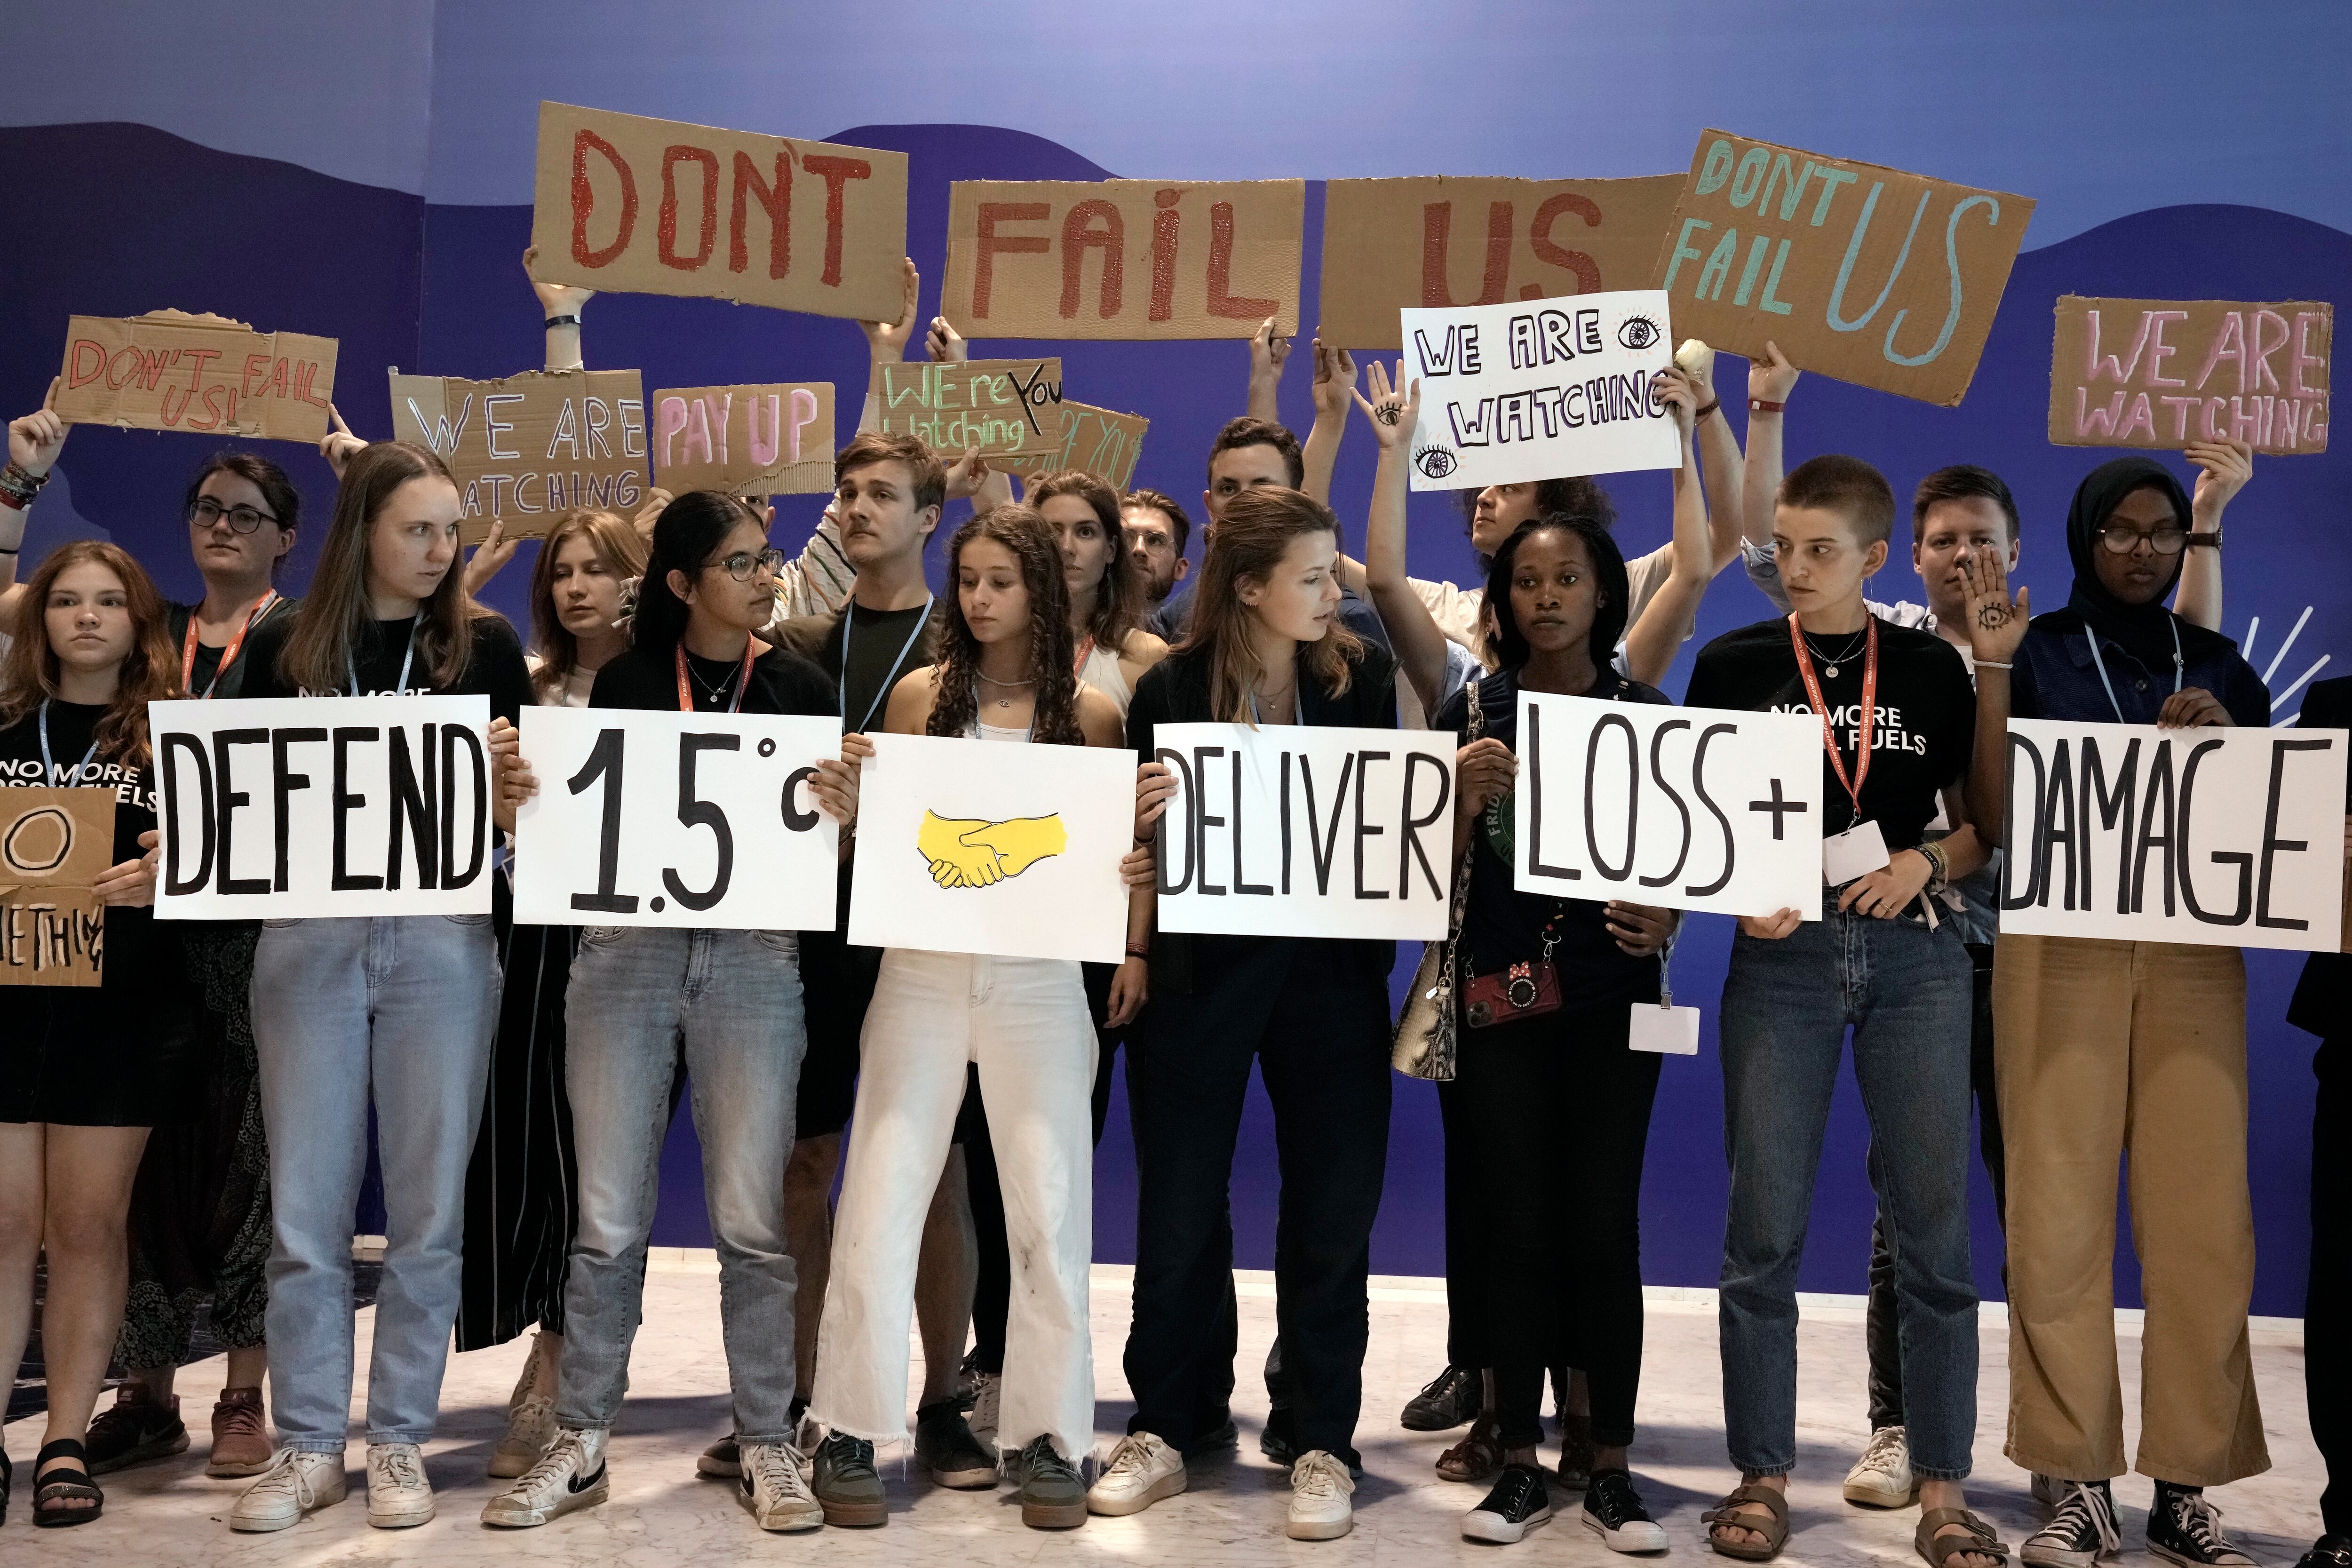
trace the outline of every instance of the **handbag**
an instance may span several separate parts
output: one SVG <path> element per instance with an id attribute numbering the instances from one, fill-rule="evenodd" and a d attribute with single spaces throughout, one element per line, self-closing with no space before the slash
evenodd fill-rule
<path id="1" fill-rule="evenodd" d="M 1434 1081 L 1452 1081 L 1455 1076 L 1458 1026 L 1454 1001 L 1458 951 L 1476 843 L 1475 833 L 1468 837 L 1455 873 L 1452 889 L 1448 932 L 1444 942 L 1425 944 L 1392 1040 L 1391 1065 L 1401 1075 Z M 1485 727 L 1477 679 L 1468 681 L 1466 740 L 1481 739 Z"/>

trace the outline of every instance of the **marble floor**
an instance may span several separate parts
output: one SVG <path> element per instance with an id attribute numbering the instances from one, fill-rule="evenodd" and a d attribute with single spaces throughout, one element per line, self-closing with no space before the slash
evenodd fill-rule
<path id="1" fill-rule="evenodd" d="M 1434 1280 L 1376 1280 L 1356 1531 L 1336 1543 L 1290 1542 L 1279 1533 L 1286 1494 L 1279 1473 L 1256 1455 L 1253 1434 L 1265 1406 L 1255 1371 L 1274 1331 L 1273 1289 L 1265 1276 L 1242 1275 L 1241 1454 L 1194 1468 L 1192 1491 L 1142 1514 L 1053 1536 L 1023 1530 L 1012 1495 L 939 1491 L 888 1462 L 893 1515 L 887 1529 L 769 1537 L 756 1531 L 725 1486 L 695 1479 L 691 1458 L 728 1424 L 714 1270 L 689 1258 L 667 1258 L 650 1272 L 632 1398 L 612 1448 L 613 1500 L 535 1531 L 491 1531 L 476 1521 L 490 1485 L 481 1472 L 523 1351 L 522 1342 L 453 1359 L 428 1470 L 440 1493 L 441 1517 L 414 1531 L 371 1531 L 358 1495 L 277 1536 L 233 1535 L 223 1522 L 238 1484 L 202 1477 L 203 1423 L 220 1363 L 199 1363 L 181 1377 L 196 1447 L 179 1459 L 108 1478 L 110 1510 L 96 1524 L 54 1532 L 28 1528 L 26 1473 L 40 1436 L 35 1420 L 5 1428 L 20 1486 L 0 1543 L 7 1568 L 89 1563 L 115 1568 L 381 1563 L 615 1564 L 629 1568 L 782 1560 L 821 1552 L 831 1563 L 955 1565 L 1162 1562 L 1199 1568 L 1282 1563 L 1403 1564 L 1446 1559 L 1598 1564 L 1621 1562 L 1576 1524 L 1573 1501 L 1516 1549 L 1462 1542 L 1457 1520 L 1480 1492 L 1435 1479 L 1430 1464 L 1452 1436 L 1402 1432 L 1395 1412 L 1442 1363 L 1445 1306 Z M 1855 1303 L 1807 1300 L 1802 1326 L 1797 1531 L 1782 1561 L 1804 1568 L 1849 1568 L 1909 1563 L 1914 1513 L 1876 1514 L 1843 1505 L 1836 1486 L 1864 1435 L 1863 1327 Z M 1734 1479 L 1723 1459 L 1714 1307 L 1708 1292 L 1653 1292 L 1636 1478 L 1673 1540 L 1670 1556 L 1708 1563 L 1698 1515 Z M 2321 1471 L 2304 1415 L 2299 1323 L 2257 1321 L 2254 1355 L 2274 1469 L 2214 1494 L 2231 1531 L 2269 1568 L 2291 1564 L 2316 1531 Z M 1976 1503 L 2015 1544 L 2038 1521 L 2024 1476 L 2000 1455 L 2006 1384 L 2006 1323 L 1996 1307 L 1985 1312 Z M 1129 1302 L 1124 1270 L 1098 1268 L 1093 1303 L 1100 1443 L 1107 1449 L 1130 1409 L 1118 1367 Z M 2148 1487 L 2137 1479 L 2119 1483 L 2128 1565 L 2157 1563 L 2140 1545 Z M 2127 1407 L 2136 1407 L 2137 1326 L 2122 1324 Z"/>

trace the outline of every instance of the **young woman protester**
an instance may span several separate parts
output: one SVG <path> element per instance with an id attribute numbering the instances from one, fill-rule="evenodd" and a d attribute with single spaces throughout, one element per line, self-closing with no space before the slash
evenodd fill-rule
<path id="1" fill-rule="evenodd" d="M 625 1398 L 676 1063 L 684 1060 L 721 1272 L 722 1332 L 734 1402 L 740 1500 L 765 1531 L 813 1530 L 823 1522 L 792 1447 L 794 1264 L 785 1243 L 782 1192 L 806 1030 L 796 935 L 793 931 L 591 926 L 582 930 L 568 993 L 564 1056 L 578 1175 L 577 1224 L 563 1289 L 564 1343 L 555 1379 L 555 1435 L 541 1458 L 482 1510 L 485 1524 L 529 1528 L 607 1500 L 607 1443 Z M 698 490 L 673 500 L 659 517 L 631 620 L 630 647 L 599 669 L 588 705 L 593 709 L 831 716 L 831 687 L 815 666 L 754 636 L 772 614 L 779 552 L 768 547 L 762 520 L 738 498 Z M 828 758 L 809 787 L 819 806 L 845 825 L 855 816 L 856 774 L 845 761 Z M 509 776 L 515 804 L 537 788 L 524 762 Z"/>
<path id="2" fill-rule="evenodd" d="M 2142 1369 L 2144 1418 L 2135 1465 L 2156 1484 L 2146 1532 L 2148 1550 L 2181 1564 L 2248 1568 L 2252 1560 L 2228 1539 L 2203 1489 L 2265 1471 L 2270 1465 L 2251 1363 L 2248 1318 L 2255 1258 L 2245 1154 L 2248 1110 L 2243 956 L 2238 948 L 2000 933 L 1994 981 L 1998 1094 L 2006 1139 L 2011 1381 L 2008 1457 L 2063 1487 L 2054 1516 L 2021 1550 L 2036 1568 L 2083 1568 L 2119 1550 L 2118 1518 L 2109 1482 L 2126 1468 L 2110 1288 L 2116 1165 L 2127 1162 L 2134 1232 L 2148 1308 Z M 2221 536 L 2189 529 L 2196 506 L 2163 464 L 2137 454 L 2102 464 L 2077 487 L 2066 524 L 2074 577 L 2068 605 L 2026 621 L 2027 595 L 2011 600 L 1998 554 L 1971 561 L 1969 595 L 1979 703 L 1970 804 L 1995 837 L 2006 810 L 2007 723 L 2011 716 L 2183 728 L 2269 725 L 2270 693 L 2231 641 L 2164 608 L 2195 546 Z"/>
<path id="3" fill-rule="evenodd" d="M 455 1347 L 462 1352 L 504 1342 L 539 1325 L 508 1406 L 508 1426 L 487 1462 L 492 1478 L 517 1478 L 534 1465 L 554 1436 L 557 1375 L 563 1342 L 563 1288 L 572 1236 L 577 1183 L 571 1114 L 564 1090 L 566 996 L 578 929 L 513 924 L 501 883 L 498 921 L 503 987 L 483 1116 L 467 1177 L 465 1259 Z M 536 650 L 528 658 L 533 697 L 541 706 L 586 707 L 597 675 L 629 647 L 623 594 L 646 571 L 646 543 L 628 521 L 611 511 L 585 510 L 562 517 L 540 542 L 529 595 Z"/>
<path id="4" fill-rule="evenodd" d="M 92 887 L 105 911 L 104 972 L 97 987 L 32 986 L 13 992 L 0 1043 L 0 1363 L 20 1363 L 30 1327 L 36 1263 L 46 1253 L 47 1281 L 44 1339 L 49 1408 L 32 1479 L 35 1524 L 79 1525 L 98 1517 L 105 1499 L 92 1480 L 83 1439 L 121 1324 L 128 1283 L 127 1215 L 143 1146 L 180 1091 L 193 1020 L 177 939 L 153 927 L 155 811 L 147 703 L 174 695 L 174 669 L 161 597 L 132 557 L 110 542 L 76 542 L 58 547 L 33 575 L 8 627 L 11 642 L 0 670 L 0 786 L 105 788 L 114 795 L 111 864 Z M 14 1478 L 0 1455 L 0 1519 Z"/>
<path id="5" fill-rule="evenodd" d="M 1226 1194 L 1250 1066 L 1256 1059 L 1274 1108 L 1282 1169 L 1276 1276 L 1278 1328 L 1297 1445 L 1286 1533 L 1297 1539 L 1332 1539 L 1349 1531 L 1368 1315 L 1369 1237 L 1381 1192 L 1391 1102 L 1388 976 L 1393 943 L 1339 940 L 1192 936 L 1159 932 L 1150 943 L 1154 1004 L 1128 1045 L 1140 1197 L 1134 1315 L 1124 1359 L 1138 1410 L 1087 1500 L 1095 1513 L 1129 1515 L 1186 1489 L 1185 1450 L 1214 1436 L 1232 1382 L 1230 1324 L 1223 1312 L 1231 1266 Z M 1386 655 L 1339 626 L 1338 523 L 1329 509 L 1297 491 L 1269 485 L 1246 489 L 1224 502 L 1202 566 L 1186 638 L 1139 682 L 1129 715 L 1129 742 L 1148 762 L 1159 724 L 1191 721 L 1394 728 L 1394 668 Z"/>
<path id="6" fill-rule="evenodd" d="M 1013 1268 L 998 1429 L 1013 1459 L 1024 1524 L 1049 1530 L 1083 1524 L 1087 1497 L 1078 1469 L 1092 1446 L 1094 1395 L 1088 1300 L 1092 1224 L 1090 1110 L 1097 1047 L 1076 963 L 983 956 L 887 949 L 863 1035 L 863 1057 L 810 1415 L 827 1433 L 815 1450 L 814 1489 L 829 1523 L 866 1527 L 887 1522 L 874 1447 L 903 1435 L 917 1246 L 974 1063 L 997 1142 Z M 1117 706 L 1076 678 L 1063 561 L 1049 525 L 1030 507 L 1002 504 L 967 522 L 950 542 L 947 567 L 953 591 L 939 663 L 901 678 L 890 696 L 886 730 L 1003 742 L 1120 747 Z M 1143 959 L 1130 956 L 1111 983 L 1109 1024 L 1123 1026 L 1143 1005 L 1147 982 Z M 1130 897 L 1129 950 L 1138 951 L 1150 912 L 1141 889 Z M 1150 878 L 1149 853 L 1137 851 L 1124 868 L 1131 882 Z"/>
<path id="7" fill-rule="evenodd" d="M 264 921 L 255 959 L 253 1016 L 269 1142 L 275 1240 L 269 1267 L 268 1342 L 280 1451 L 229 1516 L 238 1531 L 280 1530 L 345 1497 L 344 1450 L 353 1366 L 350 1237 L 373 1104 L 384 1180 L 388 1239 L 368 1378 L 368 1521 L 384 1529 L 423 1524 L 435 1511 L 418 1447 L 432 1434 L 460 1285 L 463 1184 L 482 1102 L 499 988 L 489 915 Z M 465 694 L 488 698 L 495 745 L 530 700 L 529 674 L 512 630 L 466 595 L 457 566 L 459 494 L 443 462 L 425 447 L 399 442 L 368 445 L 348 459 L 310 594 L 293 615 L 258 629 L 247 642 L 245 697 Z"/>

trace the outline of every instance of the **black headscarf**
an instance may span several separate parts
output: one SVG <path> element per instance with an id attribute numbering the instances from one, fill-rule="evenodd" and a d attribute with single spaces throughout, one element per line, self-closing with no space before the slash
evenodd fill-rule
<path id="1" fill-rule="evenodd" d="M 2074 574 L 2069 605 L 2100 637 L 2126 650 L 2152 670 L 2168 668 L 2174 657 L 2176 630 L 2182 653 L 2187 658 L 2228 640 L 2174 616 L 2164 605 L 2178 583 L 2187 552 L 2170 557 L 2172 573 L 2162 592 L 2146 605 L 2127 605 L 2115 596 L 2097 577 L 2096 557 L 2104 550 L 2097 534 L 2126 496 L 2144 489 L 2158 489 L 2170 501 L 2180 528 L 2189 527 L 2191 500 L 2170 471 L 2153 458 L 2137 455 L 2117 458 L 2097 468 L 2081 482 L 2074 497 L 2067 521 L 2067 542 Z"/>

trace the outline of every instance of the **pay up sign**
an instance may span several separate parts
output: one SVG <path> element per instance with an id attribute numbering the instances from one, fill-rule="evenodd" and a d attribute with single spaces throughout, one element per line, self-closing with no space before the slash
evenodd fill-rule
<path id="1" fill-rule="evenodd" d="M 1608 900 L 1731 915 L 1766 916 L 1791 907 L 1818 919 L 1822 888 L 1821 730 L 1815 717 L 1615 702 L 1521 690 L 1519 700 L 1517 781 L 1511 806 L 1516 888 L 1524 892 L 1586 900 Z"/>
<path id="2" fill-rule="evenodd" d="M 517 813 L 514 893 L 518 921 L 553 925 L 628 925 L 768 930 L 831 929 L 835 920 L 838 826 L 807 794 L 818 760 L 839 755 L 842 730 L 838 718 L 532 708 L 521 713 L 520 745 L 542 786 Z"/>
<path id="3" fill-rule="evenodd" d="M 834 487 L 834 389 L 831 383 L 702 387 L 656 391 L 651 401 L 655 471 L 663 487 L 676 495 L 707 488 L 743 495 L 830 493 Z"/>
<path id="4" fill-rule="evenodd" d="M 1064 441 L 1058 409 L 1062 400 L 1062 362 L 1057 358 L 1033 360 L 987 360 L 945 363 L 877 363 L 874 366 L 870 391 L 879 403 L 884 433 L 912 436 L 951 460 L 968 448 L 977 448 L 983 457 L 1059 451 Z"/>
<path id="5" fill-rule="evenodd" d="M 2252 303 L 2099 299 L 2068 296 L 2058 299 L 2052 364 L 2049 439 L 2058 445 L 2179 449 L 2189 443 L 2242 440 L 2266 455 L 2316 454 L 2326 450 L 2333 306 L 2326 302 Z"/>
<path id="6" fill-rule="evenodd" d="M 646 487 L 646 439 L 640 374 L 635 371 L 529 372 L 488 382 L 402 374 L 395 370 L 389 375 L 395 437 L 426 446 L 447 463 L 462 491 L 462 535 L 468 543 L 480 542 L 491 520 L 499 520 L 509 539 L 541 536 L 560 513 L 584 506 L 627 511 L 641 504 Z"/>
<path id="7" fill-rule="evenodd" d="M 1769 338 L 1800 368 L 1949 407 L 1959 404 L 1972 377 L 2034 205 L 2031 198 L 1962 186 L 1870 163 L 1843 161 L 1709 130 L 1703 132 L 1654 270 L 1683 332 L 1754 360 L 1762 358 Z"/>
<path id="8" fill-rule="evenodd" d="M 71 317 L 55 412 L 68 422 L 317 442 L 326 435 L 338 351 L 337 340 L 288 332 L 261 332 L 224 317 L 164 310 L 129 319 Z"/>
<path id="9" fill-rule="evenodd" d="M 1450 734 L 1416 731 L 1179 723 L 1155 729 L 1156 759 L 1170 768 L 1179 785 L 1160 820 L 1158 848 L 1159 926 L 1174 932 L 1443 941 L 1450 914 L 1454 742 Z"/>
<path id="10" fill-rule="evenodd" d="M 102 983 L 104 909 L 94 898 L 90 885 L 112 864 L 114 788 L 0 788 L 0 985 L 90 987 Z"/>
<path id="11" fill-rule="evenodd" d="M 1664 295 L 1653 289 L 1526 302 L 1401 311 L 1406 375 L 1422 379 L 1422 410 L 1412 457 L 1411 485 L 1413 489 L 1450 489 L 1680 465 L 1681 446 L 1671 415 L 1654 393 L 1654 379 L 1673 363 Z"/>
<path id="12" fill-rule="evenodd" d="M 2329 952 L 2339 950 L 2347 732 L 2340 730 L 2203 728 L 2189 730 L 2011 718 L 2009 724 L 2005 858 L 2000 891 L 2002 931 L 2027 934 Z"/>

